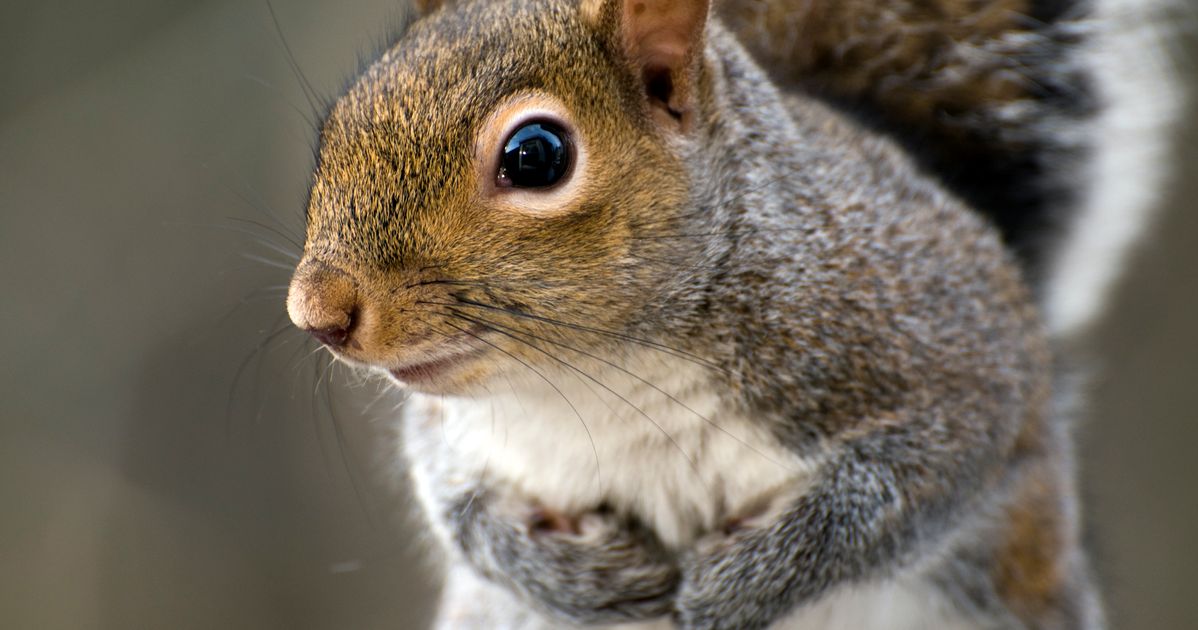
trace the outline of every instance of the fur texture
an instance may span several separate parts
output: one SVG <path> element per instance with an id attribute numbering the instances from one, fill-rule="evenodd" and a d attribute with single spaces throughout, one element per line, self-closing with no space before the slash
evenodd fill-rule
<path id="1" fill-rule="evenodd" d="M 1080 192 L 1045 167 L 1060 156 L 1084 157 L 1091 85 L 1074 57 L 1084 14 L 1071 3 L 973 2 L 790 2 L 723 6 L 717 17 L 701 0 L 470 0 L 429 9 L 334 105 L 325 123 L 309 209 L 307 243 L 287 303 L 295 324 L 320 336 L 343 360 L 388 373 L 416 393 L 404 414 L 405 451 L 418 495 L 451 567 L 440 626 L 526 628 L 632 624 L 629 628 L 1100 628 L 1103 616 L 1079 546 L 1068 426 L 1055 407 L 1052 356 L 1037 304 L 1045 223 L 1060 223 Z M 496 184 L 496 156 L 515 121 L 547 117 L 566 130 L 575 157 L 565 182 L 543 190 L 506 190 Z M 773 70 L 763 72 L 736 34 Z"/>
<path id="2" fill-rule="evenodd" d="M 1098 0 L 1093 37 L 1075 54 L 1092 77 L 1100 112 L 1085 134 L 1093 146 L 1091 157 L 1067 171 L 1078 191 L 1077 203 L 1068 217 L 1061 239 L 1046 262 L 1045 285 L 1042 290 L 1046 319 L 1052 331 L 1060 336 L 1077 335 L 1101 313 L 1110 286 L 1117 279 L 1133 246 L 1151 227 L 1161 191 L 1172 173 L 1168 141 L 1189 98 L 1177 74 L 1170 44 L 1178 23 L 1194 24 L 1194 7 L 1160 0 Z"/>

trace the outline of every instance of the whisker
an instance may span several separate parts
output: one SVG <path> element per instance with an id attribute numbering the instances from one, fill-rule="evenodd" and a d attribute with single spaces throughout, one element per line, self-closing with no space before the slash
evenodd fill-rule
<path id="1" fill-rule="evenodd" d="M 289 272 L 294 270 L 294 266 L 267 258 L 266 257 L 242 252 L 241 257 L 269 267 L 284 270 Z"/>
<path id="2" fill-rule="evenodd" d="M 253 289 L 244 299 L 256 299 L 263 296 L 276 296 L 279 294 L 285 294 L 290 287 L 284 283 L 279 285 L 272 285 Z"/>
<path id="3" fill-rule="evenodd" d="M 506 373 L 503 373 L 502 375 L 512 395 L 520 409 L 523 416 L 528 416 L 529 413 L 522 400 L 516 387 Z M 507 428 L 505 424 L 505 431 L 504 442 L 506 446 L 508 436 Z"/>
<path id="4" fill-rule="evenodd" d="M 295 236 L 285 232 L 280 229 L 258 221 L 241 217 L 230 216 L 225 218 L 229 220 L 239 222 L 258 227 L 276 235 L 283 239 L 289 244 L 295 247 L 297 251 L 302 251 L 304 245 L 297 240 Z M 272 219 L 274 215 L 270 215 Z M 292 255 L 296 254 L 288 252 Z"/>
<path id="5" fill-rule="evenodd" d="M 492 453 L 491 449 L 487 449 L 487 453 L 475 484 L 475 489 L 472 493 L 471 497 L 466 504 L 462 511 L 469 511 L 485 486 L 486 478 L 489 468 Z M 496 416 L 494 408 L 494 403 L 492 400 L 491 407 L 491 438 L 490 443 L 493 443 L 495 428 Z"/>
<path id="6" fill-rule="evenodd" d="M 286 59 L 294 74 L 301 89 L 312 111 L 314 117 L 318 117 L 320 113 L 320 107 L 316 104 L 320 99 L 317 92 L 313 87 L 300 67 L 292 50 L 288 43 L 271 0 L 265 0 L 276 34 L 284 50 Z"/>
<path id="7" fill-rule="evenodd" d="M 244 175 L 236 170 L 214 178 L 215 182 L 222 188 L 239 199 L 249 207 L 274 223 L 276 227 L 261 223 L 250 222 L 267 230 L 272 233 L 281 237 L 299 250 L 302 250 L 302 232 L 294 232 L 294 228 L 279 218 L 267 202 L 255 192 L 254 187 Z M 230 175 L 235 178 L 241 186 L 241 189 L 236 188 L 223 180 Z M 210 172 L 210 167 L 205 163 L 201 163 L 202 168 Z M 237 217 L 226 217 L 236 221 L 245 221 Z"/>
<path id="8" fill-rule="evenodd" d="M 403 288 L 410 289 L 421 286 L 439 285 L 458 286 L 464 286 L 481 287 L 485 288 L 489 285 L 481 281 L 476 281 L 456 279 L 455 280 L 447 279 L 432 279 L 414 282 L 409 284 Z"/>
<path id="9" fill-rule="evenodd" d="M 522 359 L 474 333 L 451 322 L 445 321 L 443 323 L 493 348 L 518 362 L 545 381 L 562 399 L 568 405 L 579 420 L 589 439 L 593 453 L 596 469 L 596 479 L 598 494 L 602 495 L 602 487 L 601 466 L 596 444 L 589 427 L 574 404 L 564 393 L 561 389 L 540 371 Z"/>
<path id="10" fill-rule="evenodd" d="M 272 251 L 297 262 L 301 259 L 299 254 L 279 244 L 268 240 L 264 235 L 241 226 L 233 225 L 209 224 L 197 223 L 177 222 L 175 225 L 197 228 L 214 229 L 226 230 L 250 236 L 254 239 L 256 243 L 271 250 Z M 232 220 L 233 217 L 226 217 Z"/>
<path id="11" fill-rule="evenodd" d="M 315 386 L 310 397 L 311 411 L 310 415 L 312 422 L 313 431 L 316 437 L 326 475 L 329 480 L 335 480 L 332 458 L 329 452 L 319 414 L 316 407 L 316 400 L 318 396 L 317 389 Z M 313 377 L 318 383 L 320 376 L 320 363 L 314 359 L 311 363 Z M 299 360 L 304 361 L 312 357 L 314 353 L 310 352 Z M 318 345 L 318 350 L 324 346 Z"/>
<path id="12" fill-rule="evenodd" d="M 624 396 L 586 372 L 568 362 L 533 344 L 512 334 L 490 325 L 487 321 L 475 319 L 455 311 L 452 316 L 486 327 L 525 345 L 547 356 L 557 362 L 590 380 L 618 398 L 645 418 L 663 435 L 686 460 L 701 482 L 706 483 L 703 479 L 693 458 L 685 452 L 674 437 L 640 407 L 629 400 Z"/>
<path id="13" fill-rule="evenodd" d="M 286 294 L 287 287 L 282 285 L 271 285 L 273 286 L 261 287 L 252 290 L 230 307 L 215 320 L 213 327 L 218 328 L 223 325 L 241 308 L 251 303 L 266 300 L 273 300 L 278 299 Z M 281 318 L 281 316 L 275 320 L 276 324 Z"/>
<path id="14" fill-rule="evenodd" d="M 380 526 L 373 513 L 370 509 L 361 486 L 361 481 L 351 465 L 348 450 L 348 445 L 340 419 L 337 414 L 333 402 L 331 379 L 324 379 L 324 394 L 325 406 L 332 422 L 340 456 L 342 460 L 343 466 L 361 510 L 371 527 L 376 529 Z M 337 364 L 335 358 L 328 369 Z"/>
<path id="15" fill-rule="evenodd" d="M 475 488 L 462 511 L 468 511 L 476 501 L 485 486 L 486 475 L 489 469 L 491 452 L 488 448 L 487 457 L 481 470 Z M 442 439 L 448 447 L 453 448 L 448 436 L 445 424 L 444 397 L 442 395 L 440 404 L 441 416 L 441 426 Z M 436 333 L 448 338 L 453 336 L 439 329 L 426 318 L 416 316 Z M 494 402 L 491 403 L 492 435 L 494 435 L 496 417 L 494 411 Z M 601 479 L 598 475 L 599 469 L 597 452 L 595 450 L 597 482 L 601 491 Z M 507 428 L 505 424 L 504 432 L 506 445 Z M 592 450 L 594 450 L 594 441 L 591 437 Z M 588 429 L 588 438 L 591 435 Z M 511 388 L 510 378 L 508 382 Z M 567 398 L 566 402 L 570 404 Z M 585 421 L 583 424 L 585 429 Z"/>
<path id="16" fill-rule="evenodd" d="M 568 322 L 517 310 L 483 303 L 458 296 L 453 296 L 457 303 L 443 303 L 420 301 L 416 303 L 443 306 L 467 306 L 505 313 L 517 317 L 605 336 L 655 349 L 679 358 L 691 361 L 701 366 L 722 372 L 729 373 L 726 369 L 698 355 L 657 342 L 631 336 L 624 333 Z"/>
<path id="17" fill-rule="evenodd" d="M 259 76 L 249 73 L 243 73 L 242 76 L 246 79 L 265 88 L 272 91 L 277 95 L 282 97 L 283 93 L 275 84 Z M 318 130 L 319 126 L 316 120 L 312 118 L 310 113 L 304 111 L 289 100 L 284 97 L 284 100 L 290 109 L 299 115 L 303 121 L 307 123 L 312 130 Z"/>
<path id="18" fill-rule="evenodd" d="M 267 405 L 266 395 L 260 395 L 258 399 L 257 408 L 253 417 L 256 425 L 261 423 L 266 411 Z M 264 371 L 266 367 L 265 361 L 259 361 L 257 368 L 256 380 L 260 383 L 264 381 Z M 284 345 L 294 338 L 294 337 L 284 339 L 280 342 L 280 346 Z M 303 345 L 297 345 L 297 352 L 302 351 Z M 284 329 L 288 328 L 285 324 Z"/>
<path id="19" fill-rule="evenodd" d="M 656 391 L 709 425 L 752 451 L 766 460 L 786 470 L 793 470 L 789 466 L 770 457 L 741 438 L 731 433 L 710 418 L 698 412 L 675 396 L 654 383 L 618 364 L 595 354 L 578 348 L 565 343 L 539 336 L 525 330 L 520 330 L 490 321 L 484 323 L 518 334 L 551 344 L 582 355 L 611 367 L 633 378 Z"/>
<path id="20" fill-rule="evenodd" d="M 239 171 L 233 170 L 230 175 L 242 186 L 239 190 L 224 182 L 222 177 L 217 179 L 219 184 L 244 202 L 263 217 L 273 223 L 273 227 L 267 224 L 257 224 L 280 236 L 301 250 L 304 239 L 302 226 L 297 232 L 295 227 L 282 220 L 262 195 L 258 194 L 253 184 Z"/>
<path id="21" fill-rule="evenodd" d="M 254 242 L 289 260 L 299 261 L 299 255 L 291 250 L 269 240 L 266 236 L 252 230 L 249 230 L 239 225 L 227 225 L 196 223 L 185 223 L 181 222 L 173 225 L 187 226 L 187 228 L 203 228 L 209 230 L 226 230 L 253 237 Z M 293 267 L 289 267 L 290 272 Z"/>
<path id="22" fill-rule="evenodd" d="M 296 253 L 278 245 L 265 240 L 258 240 L 257 243 L 293 262 L 285 268 L 291 272 L 294 268 L 295 263 L 298 263 L 301 257 L 300 254 Z"/>
<path id="23" fill-rule="evenodd" d="M 376 405 L 390 394 L 392 390 L 377 379 L 372 382 L 375 384 L 377 393 L 371 401 L 365 404 L 362 408 L 364 413 L 370 413 Z M 404 400 L 401 400 L 400 402 L 401 406 Z"/>
<path id="24" fill-rule="evenodd" d="M 225 410 L 226 422 L 226 439 L 231 441 L 232 435 L 234 403 L 239 385 L 243 376 L 250 363 L 272 343 L 291 328 L 290 324 L 279 327 L 279 322 L 285 317 L 285 313 L 276 318 L 271 325 L 271 330 L 239 363 L 235 370 L 230 388 Z"/>
<path id="25" fill-rule="evenodd" d="M 337 361 L 336 357 L 330 354 L 324 368 L 320 373 L 314 385 L 314 392 L 319 389 L 330 372 L 333 366 Z"/>

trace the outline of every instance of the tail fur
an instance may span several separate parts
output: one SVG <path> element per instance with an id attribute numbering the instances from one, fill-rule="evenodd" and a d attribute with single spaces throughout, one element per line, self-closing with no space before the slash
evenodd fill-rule
<path id="1" fill-rule="evenodd" d="M 1105 288 L 1118 271 L 1125 251 L 1149 221 L 1155 192 L 1168 168 L 1163 142 L 1183 99 L 1164 52 L 1167 30 L 1161 27 L 1170 8 L 1163 0 L 727 0 L 718 8 L 722 18 L 779 81 L 833 102 L 866 123 L 899 139 L 930 171 L 997 225 L 1041 294 L 1053 329 L 1060 333 L 1082 326 L 1098 310 Z"/>

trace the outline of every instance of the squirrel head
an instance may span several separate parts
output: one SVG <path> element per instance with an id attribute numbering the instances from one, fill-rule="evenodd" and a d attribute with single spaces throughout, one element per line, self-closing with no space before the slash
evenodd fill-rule
<path id="1" fill-rule="evenodd" d="M 680 229 L 694 213 L 692 172 L 686 167 L 698 124 L 706 0 L 479 0 L 433 7 L 336 102 L 321 128 L 319 153 L 309 200 L 304 254 L 291 282 L 287 305 L 293 323 L 315 335 L 346 362 L 383 369 L 416 390 L 446 393 L 465 391 L 502 372 L 516 373 L 555 362 L 540 348 L 562 340 L 585 352 L 627 334 L 682 272 L 662 259 L 682 260 L 698 243 L 649 237 Z"/>

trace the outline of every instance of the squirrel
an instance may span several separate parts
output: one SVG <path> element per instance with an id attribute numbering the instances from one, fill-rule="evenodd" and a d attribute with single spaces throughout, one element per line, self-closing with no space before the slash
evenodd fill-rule
<path id="1" fill-rule="evenodd" d="M 430 531 L 446 556 L 446 580 L 436 624 L 445 628 L 1102 628 L 1103 612 L 1080 540 L 1070 423 L 1059 402 L 1071 390 L 1056 356 L 1061 327 L 1045 316 L 1052 262 L 1082 208 L 1086 190 L 1073 176 L 1091 162 L 1102 85 L 1082 55 L 1094 21 L 1087 3 L 1068 0 L 899 1 L 705 0 L 424 0 L 417 20 L 336 99 L 324 121 L 307 211 L 306 243 L 286 300 L 290 318 L 345 362 L 394 381 L 410 393 L 402 409 L 402 453 Z"/>

